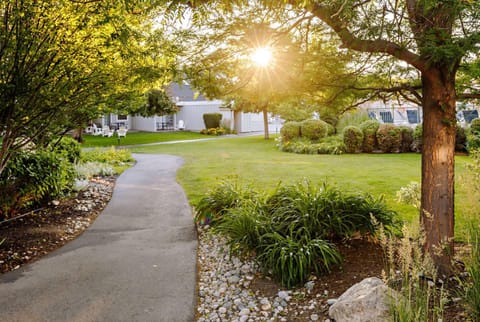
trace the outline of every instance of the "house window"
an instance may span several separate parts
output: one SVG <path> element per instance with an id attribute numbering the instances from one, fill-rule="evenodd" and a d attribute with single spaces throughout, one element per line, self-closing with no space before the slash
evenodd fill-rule
<path id="1" fill-rule="evenodd" d="M 117 120 L 127 120 L 127 115 L 118 115 L 117 118 Z"/>
<path id="2" fill-rule="evenodd" d="M 414 124 L 419 123 L 418 111 L 416 110 L 407 110 L 407 115 L 408 121 L 410 124 Z"/>
<path id="3" fill-rule="evenodd" d="M 393 117 L 391 112 L 389 111 L 380 111 L 380 116 L 383 122 L 386 123 L 393 123 Z"/>

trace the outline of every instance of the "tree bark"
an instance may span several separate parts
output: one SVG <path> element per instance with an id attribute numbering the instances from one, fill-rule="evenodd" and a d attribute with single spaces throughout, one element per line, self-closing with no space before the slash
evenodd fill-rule
<path id="1" fill-rule="evenodd" d="M 268 108 L 266 104 L 262 109 L 263 114 L 264 128 L 264 136 L 265 140 L 268 140 L 269 138 L 269 134 L 268 117 Z"/>
<path id="2" fill-rule="evenodd" d="M 451 271 L 451 261 L 454 251 L 454 158 L 456 117 L 455 73 L 445 70 L 431 68 L 422 73 L 423 95 L 423 127 L 421 209 L 420 219 L 425 233 L 424 251 L 431 255 L 440 273 L 448 275 Z"/>

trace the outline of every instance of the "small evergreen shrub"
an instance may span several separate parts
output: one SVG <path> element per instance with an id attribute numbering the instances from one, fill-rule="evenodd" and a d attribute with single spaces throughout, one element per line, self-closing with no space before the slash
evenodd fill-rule
<path id="1" fill-rule="evenodd" d="M 331 136 L 335 135 L 335 127 L 329 123 L 325 122 L 327 127 L 327 136 Z"/>
<path id="2" fill-rule="evenodd" d="M 381 124 L 377 132 L 377 138 L 379 147 L 382 151 L 387 153 L 392 152 L 399 152 L 401 148 L 402 142 L 402 138 L 400 129 L 394 125 L 390 124 Z"/>
<path id="3" fill-rule="evenodd" d="M 206 129 L 217 128 L 221 127 L 220 126 L 220 123 L 222 119 L 222 114 L 220 113 L 205 113 L 204 115 L 203 113 L 203 118 L 205 126 Z"/>
<path id="4" fill-rule="evenodd" d="M 369 120 L 363 122 L 359 126 L 363 133 L 363 152 L 371 153 L 373 151 L 378 147 L 377 139 L 376 134 L 378 129 L 380 125 L 380 122 L 376 120 Z"/>
<path id="5" fill-rule="evenodd" d="M 471 134 L 475 135 L 480 136 L 480 118 L 475 118 L 477 119 L 473 119 L 470 124 L 470 130 Z"/>
<path id="6" fill-rule="evenodd" d="M 35 152 L 23 151 L 10 160 L 0 176 L 0 218 L 4 219 L 15 216 L 18 212 L 33 206 L 42 205 L 55 198 L 60 197 L 72 189 L 75 179 L 75 172 L 72 164 L 61 155 L 55 153 L 50 151 L 40 150 L 36 150 Z"/>
<path id="7" fill-rule="evenodd" d="M 458 152 L 466 152 L 467 150 L 467 137 L 465 129 L 458 124 L 456 126 L 455 149 Z"/>
<path id="8" fill-rule="evenodd" d="M 355 126 L 348 126 L 343 129 L 343 141 L 346 148 L 346 152 L 349 153 L 354 153 L 361 152 L 362 147 L 363 143 L 363 133 L 361 129 Z"/>
<path id="9" fill-rule="evenodd" d="M 401 141 L 400 152 L 410 152 L 411 150 L 412 145 L 413 141 L 413 129 L 407 126 L 401 126 L 399 127 L 401 134 Z"/>
<path id="10" fill-rule="evenodd" d="M 414 130 L 413 135 L 412 151 L 420 153 L 422 151 L 422 147 L 423 137 L 422 139 L 423 133 L 423 128 L 422 124 L 420 124 L 416 126 Z"/>
<path id="11" fill-rule="evenodd" d="M 280 132 L 283 142 L 287 142 L 292 140 L 301 136 L 301 123 L 299 122 L 289 121 L 291 122 L 285 122 L 282 127 L 280 131 Z"/>
<path id="12" fill-rule="evenodd" d="M 51 143 L 51 150 L 58 154 L 66 157 L 70 163 L 77 163 L 80 159 L 81 151 L 81 147 L 79 143 L 73 138 L 68 136 L 61 137 L 61 139 Z"/>
<path id="13" fill-rule="evenodd" d="M 327 136 L 328 130 L 327 123 L 321 120 L 306 120 L 301 123 L 301 136 L 308 139 L 312 141 L 317 141 L 322 138 L 326 136 Z"/>

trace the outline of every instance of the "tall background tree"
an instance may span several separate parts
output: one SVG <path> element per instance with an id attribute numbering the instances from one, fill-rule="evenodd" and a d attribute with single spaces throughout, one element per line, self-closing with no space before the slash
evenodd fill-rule
<path id="1" fill-rule="evenodd" d="M 480 2 L 471 0 L 402 0 L 362 1 L 358 0 L 300 1 L 289 0 L 282 2 L 265 0 L 261 2 L 270 10 L 296 12 L 292 16 L 296 22 L 287 26 L 278 23 L 278 28 L 288 32 L 294 26 L 302 29 L 305 34 L 316 33 L 317 26 L 326 26 L 330 32 L 322 37 L 326 41 L 332 40 L 341 43 L 339 47 L 363 54 L 364 59 L 376 62 L 372 65 L 385 79 L 400 72 L 407 77 L 399 82 L 397 88 L 383 88 L 384 92 L 410 93 L 413 98 L 421 102 L 423 109 L 422 194 L 420 218 L 426 235 L 424 250 L 430 253 L 440 271 L 447 274 L 450 270 L 454 247 L 454 152 L 455 144 L 456 104 L 457 98 L 465 95 L 457 92 L 456 81 L 458 71 L 476 60 L 478 55 L 480 38 Z M 215 3 L 215 10 L 222 8 L 229 12 L 238 12 L 249 5 L 252 1 L 188 1 L 189 5 L 199 8 Z M 476 91 L 476 87 L 469 90 Z"/>
<path id="2" fill-rule="evenodd" d="M 89 120 L 107 111 L 142 105 L 138 102 L 144 99 L 143 92 L 168 76 L 174 63 L 178 47 L 168 40 L 159 25 L 155 26 L 153 18 L 158 16 L 159 3 L 153 1 L 74 1 L 70 0 L 48 1 L 13 0 L 0 2 L 0 127 L 2 138 L 0 154 L 0 174 L 8 161 L 17 151 L 30 142 L 43 146 L 54 136 L 63 134 L 67 131 L 82 126 Z"/>

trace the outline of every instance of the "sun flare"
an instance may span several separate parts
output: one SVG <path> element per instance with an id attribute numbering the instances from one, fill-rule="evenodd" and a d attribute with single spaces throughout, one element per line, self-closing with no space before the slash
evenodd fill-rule
<path id="1" fill-rule="evenodd" d="M 257 66 L 262 67 L 266 67 L 271 63 L 273 55 L 271 49 L 267 47 L 259 47 L 261 48 L 256 48 L 251 55 L 251 59 Z"/>

